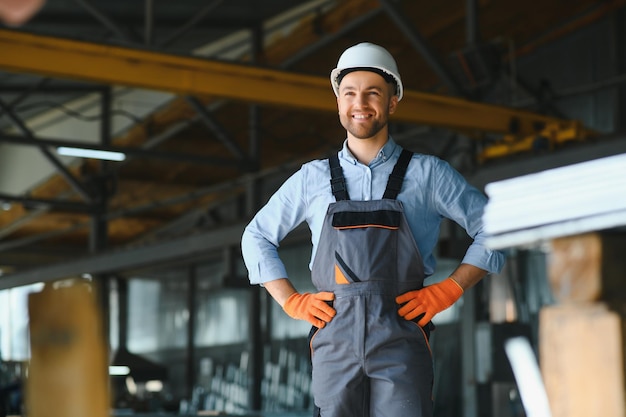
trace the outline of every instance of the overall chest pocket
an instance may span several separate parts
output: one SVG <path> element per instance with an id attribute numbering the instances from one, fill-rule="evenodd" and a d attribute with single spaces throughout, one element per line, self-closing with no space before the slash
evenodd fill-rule
<path id="1" fill-rule="evenodd" d="M 364 212 L 350 211 L 337 212 L 333 214 L 332 225 L 336 231 L 335 254 L 335 281 L 339 284 L 347 284 L 357 282 L 380 280 L 393 280 L 397 275 L 397 253 L 398 231 L 401 220 L 401 212 L 392 210 L 377 210 Z"/>

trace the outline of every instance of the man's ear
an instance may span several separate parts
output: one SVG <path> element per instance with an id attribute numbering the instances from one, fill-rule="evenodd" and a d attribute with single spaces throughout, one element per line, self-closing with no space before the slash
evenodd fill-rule
<path id="1" fill-rule="evenodd" d="M 393 95 L 390 99 L 389 106 L 389 114 L 393 114 L 396 110 L 398 103 L 398 97 L 397 95 Z"/>

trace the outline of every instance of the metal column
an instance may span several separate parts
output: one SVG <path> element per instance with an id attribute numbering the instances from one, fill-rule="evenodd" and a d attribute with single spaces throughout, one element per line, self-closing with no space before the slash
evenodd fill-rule
<path id="1" fill-rule="evenodd" d="M 250 290 L 249 343 L 250 358 L 249 371 L 249 410 L 261 410 L 262 406 L 261 387 L 263 376 L 263 364 L 264 338 L 262 326 L 262 305 L 261 298 L 267 296 L 266 292 L 257 285 L 253 285 Z M 249 108 L 249 157 L 251 161 L 251 171 L 258 171 L 260 167 L 260 137 L 259 133 L 260 115 L 260 110 L 257 104 L 251 104 Z M 263 29 L 260 23 L 252 27 L 252 51 L 253 59 L 257 64 L 263 60 Z M 250 217 L 258 207 L 258 188 L 255 181 L 251 181 L 247 192 L 246 211 Z"/>
<path id="2" fill-rule="evenodd" d="M 196 296 L 197 292 L 197 269 L 196 265 L 192 265 L 189 269 L 188 276 L 187 305 L 189 312 L 189 319 L 187 325 L 187 344 L 186 348 L 187 352 L 186 357 L 186 392 L 187 398 L 192 399 L 193 397 L 193 392 L 197 379 L 197 370 L 195 354 L 195 335 L 197 308 Z"/>
<path id="3" fill-rule="evenodd" d="M 108 222 L 106 218 L 106 213 L 108 201 L 108 191 L 105 179 L 110 165 L 104 161 L 99 161 L 99 175 L 93 180 L 97 190 L 95 201 L 96 208 L 91 219 L 91 229 L 89 237 L 89 249 L 92 254 L 100 252 L 108 247 Z M 109 321 L 110 309 L 109 301 L 110 289 L 110 275 L 103 274 L 95 277 L 98 290 L 100 306 L 102 313 L 104 338 L 108 341 L 110 325 Z M 104 89 L 101 94 L 101 121 L 100 132 L 102 145 L 110 145 L 111 141 L 111 89 Z"/>
<path id="4" fill-rule="evenodd" d="M 473 45 L 479 42 L 479 34 L 478 27 L 479 29 L 478 18 L 478 7 L 477 0 L 466 0 L 466 43 L 469 45 Z"/>
<path id="5" fill-rule="evenodd" d="M 474 287 L 464 293 L 461 318 L 461 351 L 462 355 L 461 362 L 462 385 L 461 386 L 462 393 L 463 412 L 462 417 L 478 417 L 478 407 L 477 400 L 478 396 L 475 360 L 476 356 L 475 347 L 475 331 L 476 321 L 475 317 L 476 309 L 476 288 Z"/>

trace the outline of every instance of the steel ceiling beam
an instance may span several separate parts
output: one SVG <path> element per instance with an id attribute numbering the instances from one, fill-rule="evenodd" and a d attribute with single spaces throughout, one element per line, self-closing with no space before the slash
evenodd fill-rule
<path id="1" fill-rule="evenodd" d="M 192 18 L 172 33 L 165 39 L 158 43 L 158 47 L 162 48 L 170 45 L 179 38 L 183 36 L 187 33 L 193 28 L 197 26 L 207 15 L 223 2 L 223 0 L 213 0 L 213 1 L 194 14 Z M 215 27 L 208 23 L 207 27 Z"/>
<path id="2" fill-rule="evenodd" d="M 109 87 L 94 85 L 73 85 L 69 84 L 63 85 L 40 85 L 18 84 L 0 84 L 0 93 L 18 93 L 27 92 L 30 94 L 64 93 L 69 93 L 67 94 L 76 93 L 84 94 L 91 93 L 99 93 Z M 42 81 L 50 81 L 51 79 L 42 79 Z M 9 105 L 14 106 L 12 101 Z"/>
<path id="3" fill-rule="evenodd" d="M 0 99 L 0 114 L 5 113 L 11 120 L 17 129 L 21 131 L 24 136 L 22 139 L 31 143 L 31 145 L 37 146 L 45 158 L 54 166 L 57 171 L 68 183 L 85 201 L 89 202 L 93 201 L 93 197 L 88 189 L 76 178 L 72 174 L 59 160 L 42 144 L 35 138 L 33 134 L 23 121 L 19 118 L 15 112 Z"/>
<path id="4" fill-rule="evenodd" d="M 129 34 L 119 26 L 111 19 L 104 13 L 88 0 L 75 0 L 73 1 L 83 8 L 99 21 L 102 25 L 122 40 L 129 40 Z"/>
<path id="5" fill-rule="evenodd" d="M 465 92 L 454 77 L 439 58 L 433 49 L 415 27 L 399 7 L 389 0 L 380 0 L 380 3 L 390 18 L 404 34 L 415 49 L 424 59 L 446 86 L 452 94 L 460 96 L 466 96 Z"/>
<path id="6" fill-rule="evenodd" d="M 336 112 L 336 103 L 327 78 L 293 73 L 241 64 L 220 62 L 203 59 L 165 54 L 142 50 L 34 35 L 8 30 L 0 30 L 0 68 L 8 71 L 32 73 L 54 77 L 158 90 L 188 95 L 207 95 L 254 103 L 312 110 Z M 515 126 L 518 134 L 532 134 L 538 131 L 536 127 L 560 120 L 529 112 L 439 95 L 408 91 L 393 118 L 400 121 L 470 131 L 484 131 L 498 133 L 511 133 L 511 126 Z"/>
<path id="7" fill-rule="evenodd" d="M 93 275 L 123 271 L 153 265 L 157 262 L 166 262 L 181 258 L 204 254 L 217 250 L 229 245 L 238 245 L 246 224 L 242 223 L 213 231 L 195 234 L 185 237 L 136 248 L 106 252 L 85 257 L 0 276 L 0 290 L 10 288 L 82 275 L 84 273 L 89 273 Z"/>
<path id="8" fill-rule="evenodd" d="M 22 196 L 11 195 L 4 193 L 0 193 L 0 201 L 5 202 L 18 202 L 32 209 L 34 207 L 44 207 L 63 211 L 87 213 L 91 213 L 97 208 L 93 204 L 89 204 L 71 201 L 67 201 L 55 199 L 44 199 Z"/>
<path id="9" fill-rule="evenodd" d="M 242 233 L 248 222 L 243 222 L 213 230 L 204 231 L 186 236 L 141 246 L 134 246 L 122 249 L 117 249 L 82 257 L 73 257 L 69 260 L 18 271 L 0 276 L 0 290 L 38 283 L 73 277 L 88 273 L 92 275 L 125 272 L 142 268 L 153 267 L 159 264 L 202 256 L 208 256 L 229 246 L 236 246 L 240 244 Z M 306 240 L 308 235 L 308 229 L 301 226 L 290 233 L 282 243 Z M 2 250 L 8 251 L 9 247 Z"/>
<path id="10" fill-rule="evenodd" d="M 323 34 L 317 41 L 301 49 L 293 54 L 278 66 L 282 69 L 287 69 L 303 59 L 308 57 L 323 47 L 335 41 L 355 29 L 367 23 L 382 12 L 382 8 L 379 7 L 369 11 L 359 17 L 353 18 L 343 24 L 337 32 Z"/>
<path id="11" fill-rule="evenodd" d="M 189 95 L 186 100 L 199 116 L 201 121 L 230 152 L 240 161 L 246 159 L 246 154 L 241 148 L 226 131 L 222 125 L 215 119 L 200 100 Z"/>

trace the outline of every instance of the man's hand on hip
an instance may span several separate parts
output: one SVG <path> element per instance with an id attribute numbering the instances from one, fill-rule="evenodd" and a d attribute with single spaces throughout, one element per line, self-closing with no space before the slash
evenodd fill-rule
<path id="1" fill-rule="evenodd" d="M 423 315 L 417 324 L 423 327 L 438 313 L 446 309 L 456 302 L 463 294 L 463 289 L 451 276 L 444 281 L 431 285 L 425 287 L 419 290 L 410 291 L 401 295 L 396 298 L 396 302 L 402 306 L 398 309 L 398 314 L 407 320 L 412 320 L 423 314 Z"/>
<path id="2" fill-rule="evenodd" d="M 336 310 L 327 303 L 335 299 L 333 292 L 303 293 L 295 292 L 287 299 L 283 306 L 284 311 L 291 317 L 295 319 L 305 320 L 319 328 L 323 328 L 336 314 Z"/>

